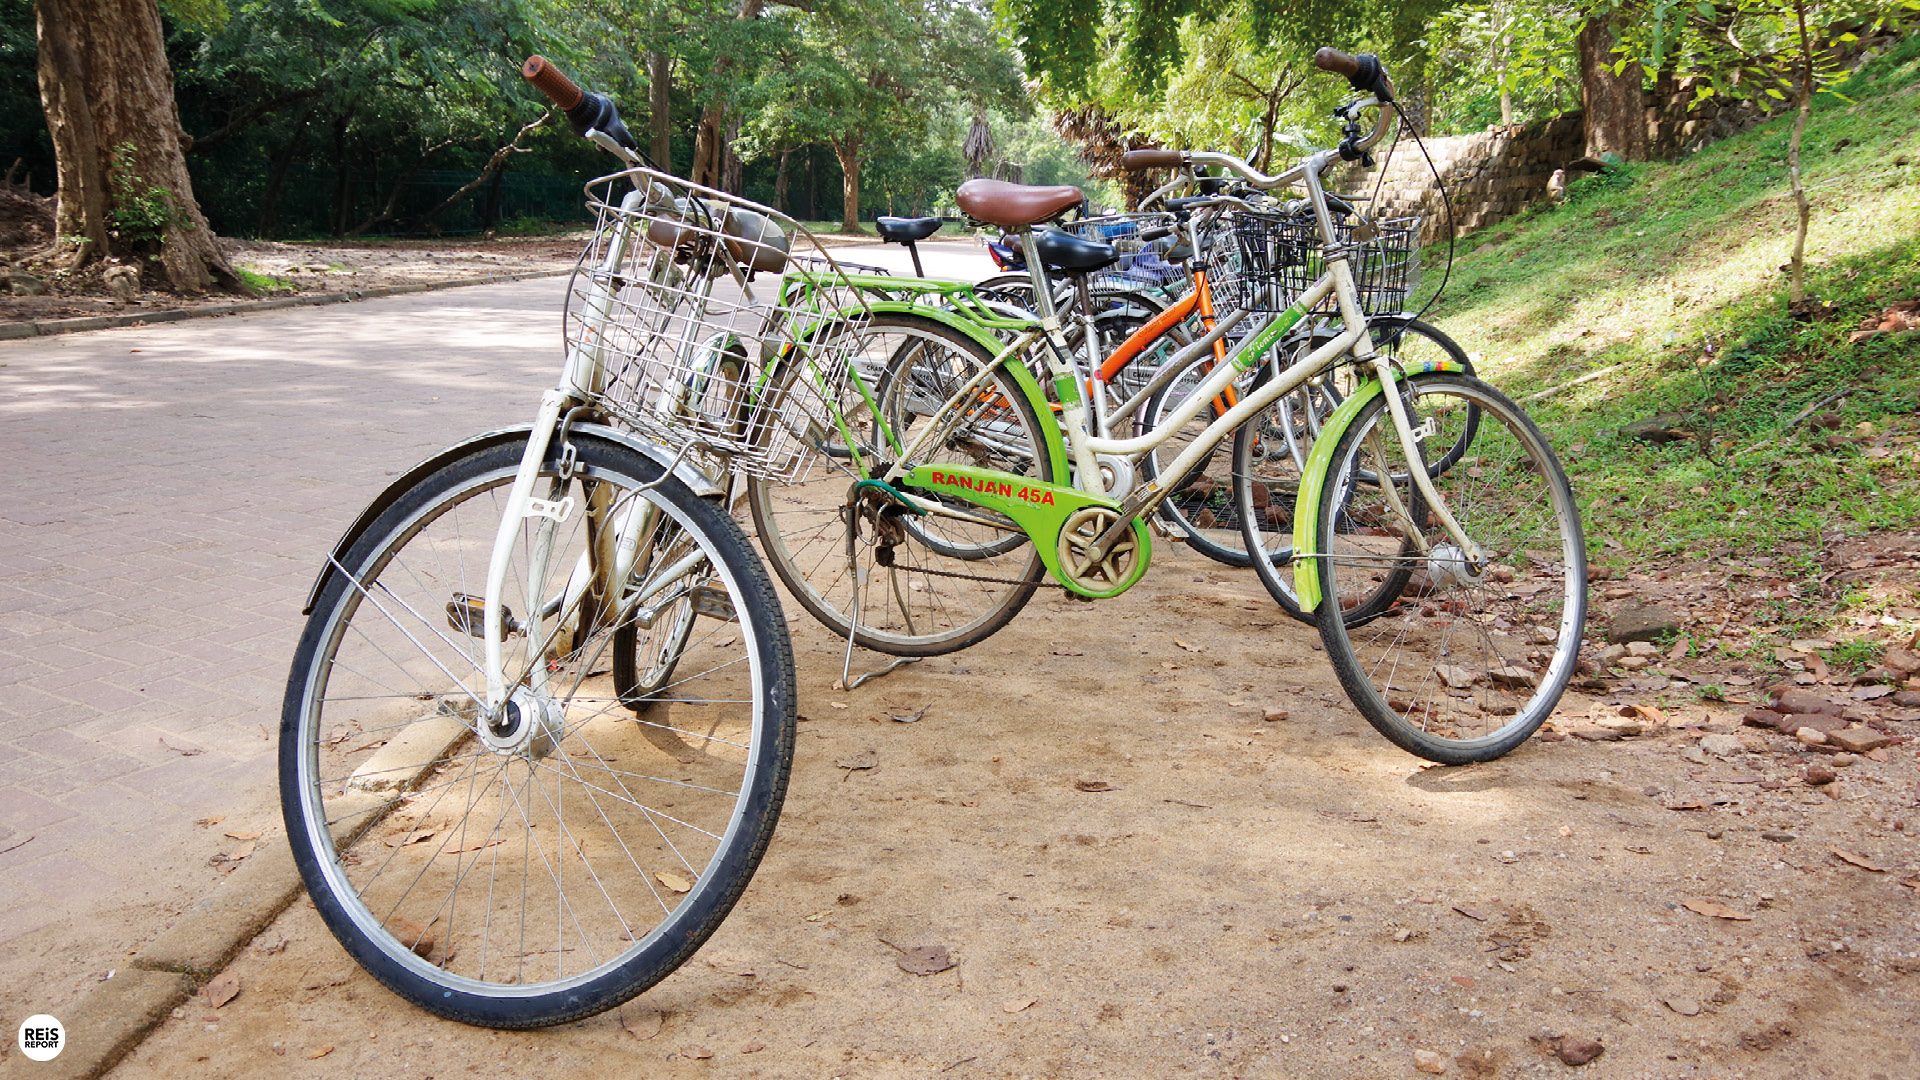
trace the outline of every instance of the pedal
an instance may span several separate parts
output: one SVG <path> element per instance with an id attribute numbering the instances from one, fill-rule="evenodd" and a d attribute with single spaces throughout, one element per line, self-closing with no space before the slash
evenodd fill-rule
<path id="1" fill-rule="evenodd" d="M 485 598 L 456 591 L 446 606 L 448 625 L 455 631 L 477 638 L 485 637 Z M 504 633 L 508 638 L 522 633 L 524 628 L 508 607 L 503 604 L 502 609 Z"/>
<path id="2" fill-rule="evenodd" d="M 691 590 L 688 597 L 695 612 L 702 616 L 730 623 L 736 619 L 736 610 L 730 598 L 723 589 L 709 585 L 701 585 Z"/>

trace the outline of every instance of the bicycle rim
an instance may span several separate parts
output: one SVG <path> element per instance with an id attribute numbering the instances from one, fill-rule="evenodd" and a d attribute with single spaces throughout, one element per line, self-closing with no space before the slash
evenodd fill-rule
<path id="1" fill-rule="evenodd" d="M 1360 626 L 1322 616 L 1318 623 L 1331 660 L 1349 695 L 1373 725 L 1395 743 L 1420 756 L 1447 763 L 1490 760 L 1520 744 L 1552 712 L 1571 677 L 1585 619 L 1586 553 L 1571 488 L 1541 433 L 1516 405 L 1485 384 L 1464 375 L 1424 375 L 1401 384 L 1415 425 L 1428 425 L 1421 445 L 1455 447 L 1474 424 L 1463 453 L 1445 470 L 1409 460 L 1392 431 L 1384 397 L 1370 404 L 1340 438 L 1320 508 L 1318 573 L 1329 611 L 1373 602 L 1390 580 L 1401 582 L 1375 619 Z M 1476 567 L 1408 482 L 1414 467 L 1433 470 L 1435 487 L 1470 539 L 1485 550 L 1488 561 Z M 1383 485 L 1361 477 L 1394 476 L 1398 510 Z"/>

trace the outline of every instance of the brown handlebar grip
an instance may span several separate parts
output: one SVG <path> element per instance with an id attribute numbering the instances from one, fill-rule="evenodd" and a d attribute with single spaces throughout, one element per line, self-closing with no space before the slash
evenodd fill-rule
<path id="1" fill-rule="evenodd" d="M 1185 151 L 1162 149 L 1138 149 L 1126 151 L 1122 156 L 1121 165 L 1123 169 L 1134 171 L 1161 168 L 1181 168 L 1185 163 Z"/>
<path id="2" fill-rule="evenodd" d="M 521 76 L 563 110 L 571 110 L 579 104 L 584 96 L 583 91 L 558 69 L 538 54 L 528 57 L 521 69 Z"/>
<path id="3" fill-rule="evenodd" d="M 1358 74 L 1360 65 L 1356 57 L 1330 47 L 1324 47 L 1315 52 L 1314 63 L 1318 68 L 1352 78 Z"/>

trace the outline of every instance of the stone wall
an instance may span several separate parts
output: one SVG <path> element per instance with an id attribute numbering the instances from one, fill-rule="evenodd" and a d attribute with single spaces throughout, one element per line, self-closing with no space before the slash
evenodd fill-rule
<path id="1" fill-rule="evenodd" d="M 1445 239 L 1446 216 L 1432 172 L 1437 170 L 1452 198 L 1454 224 L 1460 235 L 1489 226 L 1546 197 L 1551 174 L 1583 156 L 1584 142 L 1581 116 L 1575 112 L 1529 127 L 1498 127 L 1474 134 L 1427 138 L 1424 143 L 1433 160 L 1433 171 L 1411 138 L 1403 136 L 1380 183 L 1379 204 L 1370 211 L 1381 218 L 1424 214 L 1423 244 Z M 1367 194 L 1373 191 L 1374 175 L 1359 174 L 1335 186 L 1342 191 Z"/>

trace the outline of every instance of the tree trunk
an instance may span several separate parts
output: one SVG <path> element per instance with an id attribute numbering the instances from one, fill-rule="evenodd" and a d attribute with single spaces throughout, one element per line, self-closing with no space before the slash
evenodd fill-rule
<path id="1" fill-rule="evenodd" d="M 672 174 L 671 122 L 671 59 L 665 52 L 655 51 L 648 53 L 649 92 L 649 122 L 651 133 L 651 155 L 655 165 L 661 171 Z"/>
<path id="2" fill-rule="evenodd" d="M 336 169 L 330 235 L 338 237 L 344 234 L 347 228 L 351 210 L 351 178 L 346 150 L 349 119 L 348 114 L 336 118 L 334 125 L 334 151 L 333 160 Z"/>
<path id="3" fill-rule="evenodd" d="M 726 183 L 730 146 L 727 110 L 724 102 L 714 101 L 703 107 L 696 133 L 693 165 L 689 177 L 694 183 L 724 189 Z M 764 9 L 766 0 L 739 0 L 734 14 L 736 21 L 744 22 L 758 18 Z M 728 73 L 733 66 L 732 57 L 723 54 L 715 62 L 709 86 L 722 86 L 728 83 Z"/>
<path id="4" fill-rule="evenodd" d="M 186 137 L 179 118 L 156 0 L 35 0 L 39 87 L 57 164 L 56 246 L 68 237 L 79 238 L 62 260 L 72 268 L 107 257 L 141 258 L 154 254 L 170 288 L 183 293 L 202 293 L 214 287 L 248 293 L 227 262 L 194 198 L 184 155 Z M 171 211 L 157 238 L 143 241 L 115 218 L 127 208 L 128 196 L 149 197 L 163 192 Z"/>
<path id="5" fill-rule="evenodd" d="M 808 209 L 806 220 L 818 220 L 816 169 L 815 168 L 816 152 L 810 148 L 806 158 L 806 162 L 808 197 Z"/>
<path id="6" fill-rule="evenodd" d="M 841 232 L 856 233 L 861 231 L 859 223 L 860 195 L 859 178 L 861 139 L 845 137 L 833 141 L 834 149 L 843 172 L 843 206 Z"/>
<path id="7" fill-rule="evenodd" d="M 789 190 L 790 180 L 789 161 L 794 149 L 787 147 L 780 151 L 774 187 L 774 208 L 784 213 L 790 213 L 789 204 Z"/>
<path id="8" fill-rule="evenodd" d="M 1503 26 L 1496 39 L 1494 62 L 1496 75 L 1500 86 L 1499 103 L 1502 126 L 1512 126 L 1514 122 L 1514 114 L 1512 97 L 1508 76 L 1508 63 L 1510 48 L 1510 26 Z"/>
<path id="9" fill-rule="evenodd" d="M 1586 156 L 1596 158 L 1611 153 L 1626 161 L 1645 161 L 1649 155 L 1641 71 L 1638 63 L 1630 61 L 1622 72 L 1615 74 L 1613 50 L 1616 38 L 1611 19 L 1599 16 L 1586 21 L 1576 39 L 1581 79 Z"/>
<path id="10" fill-rule="evenodd" d="M 262 198 L 256 225 L 256 235 L 265 240 L 277 225 L 277 213 L 285 188 L 286 177 L 293 159 L 304 145 L 306 128 L 313 107 L 307 106 L 294 123 L 291 133 L 275 155 L 270 170 L 269 181 Z"/>
<path id="11" fill-rule="evenodd" d="M 1797 109 L 1790 137 L 1788 158 L 1790 182 L 1797 213 L 1797 224 L 1790 266 L 1791 304 L 1800 305 L 1806 300 L 1804 264 L 1804 255 L 1810 220 L 1810 202 L 1803 183 L 1801 160 L 1804 130 L 1810 113 L 1813 92 L 1812 47 L 1806 23 L 1804 3 L 1795 3 L 1801 59 L 1796 98 Z"/>
<path id="12" fill-rule="evenodd" d="M 741 121 L 736 115 L 729 122 L 724 146 L 722 150 L 721 189 L 737 195 L 744 195 L 744 165 L 734 148 L 738 139 Z"/>

